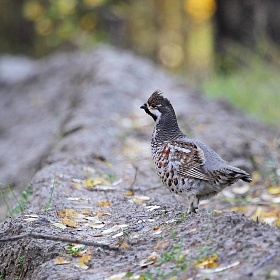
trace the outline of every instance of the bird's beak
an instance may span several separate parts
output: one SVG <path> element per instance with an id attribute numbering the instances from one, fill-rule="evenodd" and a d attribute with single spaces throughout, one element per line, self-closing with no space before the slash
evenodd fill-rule
<path id="1" fill-rule="evenodd" d="M 140 108 L 145 110 L 148 109 L 147 104 L 148 103 L 144 103 Z"/>

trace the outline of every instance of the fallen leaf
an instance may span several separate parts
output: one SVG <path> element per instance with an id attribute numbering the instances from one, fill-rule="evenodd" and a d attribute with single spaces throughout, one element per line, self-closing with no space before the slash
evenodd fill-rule
<path id="1" fill-rule="evenodd" d="M 79 179 L 72 179 L 70 183 L 70 184 L 76 188 L 76 189 L 80 189 L 83 188 L 83 180 Z"/>
<path id="2" fill-rule="evenodd" d="M 160 208 L 162 206 L 155 205 L 151 205 L 153 206 L 146 206 L 146 207 L 148 211 L 152 211 Z"/>
<path id="3" fill-rule="evenodd" d="M 162 240 L 164 241 L 160 241 L 154 248 L 154 249 L 159 250 L 161 250 L 165 248 L 169 243 L 167 240 Z"/>
<path id="4" fill-rule="evenodd" d="M 146 196 L 137 195 L 133 197 L 132 201 L 137 204 L 142 204 L 150 200 L 150 197 Z"/>
<path id="5" fill-rule="evenodd" d="M 240 207 L 236 206 L 235 207 L 231 207 L 230 210 L 236 212 L 245 212 L 247 207 L 245 206 L 238 206 Z"/>
<path id="6" fill-rule="evenodd" d="M 106 235 L 119 230 L 125 228 L 129 226 L 130 225 L 124 224 L 120 225 L 116 225 L 108 229 L 104 230 L 101 234 Z"/>
<path id="7" fill-rule="evenodd" d="M 159 228 L 156 227 L 154 228 L 153 229 L 153 235 L 157 235 L 161 233 L 162 233 L 162 228 L 158 227 Z"/>
<path id="8" fill-rule="evenodd" d="M 219 266 L 219 263 L 217 262 L 218 256 L 217 254 L 213 254 L 215 255 L 198 260 L 194 266 L 197 268 L 206 269 L 215 267 Z"/>
<path id="9" fill-rule="evenodd" d="M 67 200 L 74 201 L 78 201 L 82 199 L 81 197 L 68 197 Z"/>
<path id="10" fill-rule="evenodd" d="M 77 222 L 74 220 L 67 217 L 64 217 L 62 220 L 62 224 L 66 225 L 67 226 L 75 228 L 79 226 Z"/>
<path id="11" fill-rule="evenodd" d="M 241 262 L 237 261 L 233 263 L 228 265 L 210 269 L 206 269 L 202 270 L 202 274 L 203 273 L 207 274 L 220 272 L 236 267 L 240 265 L 240 263 Z"/>
<path id="12" fill-rule="evenodd" d="M 83 209 L 82 212 L 83 215 L 91 215 L 92 214 L 91 210 L 87 209 Z"/>
<path id="13" fill-rule="evenodd" d="M 187 232 L 188 233 L 196 231 L 196 228 L 195 227 L 191 227 Z"/>
<path id="14" fill-rule="evenodd" d="M 130 190 L 128 190 L 123 193 L 125 196 L 134 196 L 134 191 Z"/>
<path id="15" fill-rule="evenodd" d="M 66 260 L 62 257 L 57 257 L 54 261 L 54 265 L 58 265 L 69 264 L 72 262 L 68 260 Z"/>
<path id="16" fill-rule="evenodd" d="M 36 214 L 27 214 L 23 216 L 34 218 L 38 218 L 40 217 Z"/>
<path id="17" fill-rule="evenodd" d="M 94 214 L 98 217 L 109 216 L 111 216 L 111 213 L 108 212 L 98 211 Z"/>
<path id="18" fill-rule="evenodd" d="M 169 220 L 164 223 L 168 224 L 171 224 L 177 222 L 177 220 L 173 219 Z"/>
<path id="19" fill-rule="evenodd" d="M 92 174 L 96 173 L 96 170 L 93 168 L 88 166 L 84 166 L 83 169 L 85 171 L 90 173 L 94 173 Z"/>
<path id="20" fill-rule="evenodd" d="M 67 226 L 61 223 L 55 222 L 51 222 L 52 225 L 56 227 L 61 229 L 65 229 L 66 227 Z"/>
<path id="21" fill-rule="evenodd" d="M 84 269 L 88 269 L 89 267 L 89 266 L 85 264 L 88 263 L 91 259 L 91 255 L 85 255 L 81 257 L 80 256 L 78 263 L 74 266 Z"/>
<path id="22" fill-rule="evenodd" d="M 105 279 L 108 280 L 124 280 L 126 276 L 127 273 L 125 272 L 123 273 L 119 273 L 111 276 Z"/>
<path id="23" fill-rule="evenodd" d="M 103 200 L 105 201 L 99 201 L 97 204 L 98 207 L 110 207 L 110 202 L 107 200 Z"/>
<path id="24" fill-rule="evenodd" d="M 269 194 L 274 195 L 279 195 L 280 193 L 280 186 L 272 186 L 268 188 L 267 191 Z"/>
<path id="25" fill-rule="evenodd" d="M 104 227 L 105 225 L 105 223 L 99 221 L 98 223 L 93 222 L 89 221 L 87 224 L 88 226 L 95 229 L 99 229 Z"/>
<path id="26" fill-rule="evenodd" d="M 114 187 L 118 185 L 123 182 L 123 179 L 119 179 L 119 180 L 113 182 L 111 185 Z"/>
<path id="27" fill-rule="evenodd" d="M 90 178 L 85 181 L 85 186 L 89 188 L 94 188 L 94 187 L 102 185 L 103 186 L 111 186 L 112 184 L 108 181 L 105 179 L 101 177 L 96 177 L 98 178 Z"/>
<path id="28" fill-rule="evenodd" d="M 23 221 L 28 222 L 32 222 L 38 220 L 38 218 L 34 218 L 30 217 L 30 218 L 23 219 Z"/>
<path id="29" fill-rule="evenodd" d="M 91 217 L 93 216 L 86 216 L 85 219 L 95 223 L 102 223 L 97 216 Z"/>
<path id="30" fill-rule="evenodd" d="M 69 217 L 74 218 L 78 216 L 78 212 L 76 210 L 72 209 L 63 209 L 62 211 L 57 214 L 57 216 L 62 217 Z"/>
<path id="31" fill-rule="evenodd" d="M 120 232 L 112 236 L 112 238 L 115 238 L 123 236 L 123 231 Z"/>
<path id="32" fill-rule="evenodd" d="M 159 257 L 158 253 L 154 252 L 152 252 L 150 256 L 147 258 L 140 261 L 139 265 L 142 267 L 148 266 L 149 265 L 155 263 L 155 262 Z"/>
<path id="33" fill-rule="evenodd" d="M 126 243 L 122 243 L 120 247 L 123 249 L 125 249 L 129 247 L 130 246 Z"/>
<path id="34" fill-rule="evenodd" d="M 85 181 L 81 179 L 77 179 L 73 178 L 72 180 L 71 178 L 71 182 L 79 183 L 83 183 Z"/>

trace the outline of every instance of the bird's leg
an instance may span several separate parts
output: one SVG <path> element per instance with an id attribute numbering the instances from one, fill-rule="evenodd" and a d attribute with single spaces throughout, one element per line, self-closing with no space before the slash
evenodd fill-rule
<path id="1" fill-rule="evenodd" d="M 196 197 L 195 198 L 191 203 L 187 211 L 188 214 L 192 213 L 196 213 L 196 210 L 198 210 L 199 199 Z"/>

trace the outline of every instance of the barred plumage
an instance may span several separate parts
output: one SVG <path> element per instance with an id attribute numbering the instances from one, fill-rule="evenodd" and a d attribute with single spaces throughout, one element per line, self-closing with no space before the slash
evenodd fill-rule
<path id="1" fill-rule="evenodd" d="M 195 212 L 198 207 L 199 199 L 207 199 L 215 195 L 226 187 L 240 179 L 246 182 L 251 182 L 252 180 L 249 174 L 243 170 L 229 165 L 215 152 L 208 146 L 201 142 L 189 138 L 182 133 L 178 125 L 175 112 L 169 100 L 163 97 L 161 92 L 157 89 L 151 96 L 145 104 L 139 108 L 141 108 L 154 119 L 155 123 L 151 144 L 152 155 L 158 176 L 171 192 L 182 196 L 190 205 L 188 212 Z"/>

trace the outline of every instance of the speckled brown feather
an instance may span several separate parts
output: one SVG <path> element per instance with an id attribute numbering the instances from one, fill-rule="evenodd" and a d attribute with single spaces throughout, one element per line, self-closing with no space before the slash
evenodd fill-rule
<path id="1" fill-rule="evenodd" d="M 231 166 L 209 147 L 203 143 L 196 140 L 192 140 L 182 133 L 178 125 L 174 110 L 169 100 L 163 97 L 161 91 L 155 91 L 148 100 L 141 108 L 155 120 L 155 125 L 151 143 L 152 155 L 158 176 L 171 192 L 183 196 L 190 205 L 189 211 L 194 213 L 198 206 L 199 199 L 208 199 L 219 192 L 226 187 L 241 179 L 247 182 L 251 182 L 250 174 L 236 167 Z"/>

